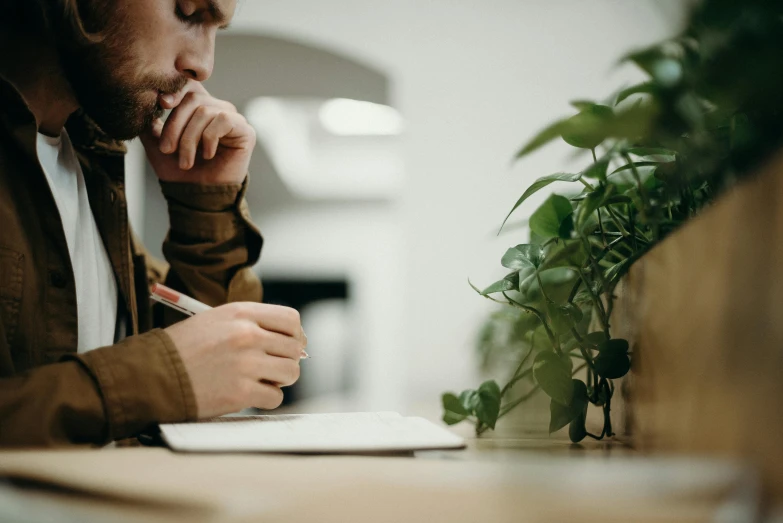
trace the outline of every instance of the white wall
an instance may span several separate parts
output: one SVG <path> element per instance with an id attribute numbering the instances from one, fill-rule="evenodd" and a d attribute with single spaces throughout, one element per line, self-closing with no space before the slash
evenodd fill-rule
<path id="1" fill-rule="evenodd" d="M 391 79 L 391 104 L 400 109 L 408 122 L 405 143 L 406 180 L 401 197 L 382 225 L 399 233 L 402 266 L 383 267 L 390 279 L 382 288 L 396 295 L 389 301 L 383 296 L 364 296 L 360 302 L 367 308 L 375 301 L 382 310 L 372 318 L 390 318 L 390 323 L 374 324 L 385 341 L 368 362 L 366 382 L 377 393 L 372 405 L 437 403 L 440 391 L 477 385 L 472 338 L 491 306 L 468 287 L 467 278 L 484 285 L 499 274 L 499 259 L 507 247 L 525 240 L 523 228 L 496 239 L 494 233 L 511 205 L 535 177 L 563 169 L 570 157 L 565 147 L 552 146 L 511 169 L 509 159 L 522 142 L 548 122 L 569 112 L 567 101 L 577 98 L 601 98 L 609 94 L 628 74 L 609 76 L 618 57 L 628 49 L 656 41 L 676 31 L 680 15 L 677 1 L 570 0 L 531 1 L 517 0 L 245 0 L 233 25 L 234 31 L 278 35 L 331 49 L 379 68 Z M 286 255 L 274 252 L 274 243 L 268 243 L 265 256 L 282 263 Z M 260 222 L 262 229 L 276 225 Z"/>

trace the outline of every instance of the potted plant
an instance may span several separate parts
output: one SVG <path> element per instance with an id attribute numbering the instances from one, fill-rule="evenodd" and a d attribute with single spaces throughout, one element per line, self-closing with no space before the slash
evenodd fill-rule
<path id="1" fill-rule="evenodd" d="M 550 434 L 568 426 L 571 441 L 614 436 L 611 413 L 616 380 L 626 375 L 632 367 L 633 354 L 628 340 L 614 336 L 613 317 L 617 287 L 634 262 L 713 201 L 725 189 L 763 162 L 783 142 L 783 6 L 780 2 L 707 0 L 694 9 L 683 35 L 623 57 L 647 73 L 647 81 L 619 91 L 604 102 L 583 100 L 571 102 L 577 114 L 554 122 L 525 144 L 515 157 L 520 159 L 557 138 L 590 155 L 580 172 L 551 174 L 535 180 L 517 200 L 503 224 L 530 196 L 555 182 L 570 182 L 575 189 L 550 196 L 529 218 L 530 240 L 510 248 L 500 260 L 508 272 L 504 278 L 484 288 L 472 287 L 482 296 L 509 308 L 494 314 L 482 334 L 484 348 L 503 325 L 517 362 L 502 386 L 492 379 L 473 389 L 442 395 L 445 423 L 454 424 L 466 420 L 475 424 L 477 435 L 494 428 L 498 420 L 541 391 L 550 398 Z M 599 433 L 588 432 L 585 422 L 589 405 L 602 409 L 603 425 Z M 521 395 L 516 384 L 530 382 L 533 388 Z"/>

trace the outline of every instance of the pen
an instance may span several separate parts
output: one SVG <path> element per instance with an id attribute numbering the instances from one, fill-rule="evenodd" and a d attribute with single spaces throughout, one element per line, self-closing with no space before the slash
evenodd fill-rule
<path id="1" fill-rule="evenodd" d="M 185 314 L 191 316 L 212 309 L 212 307 L 172 289 L 160 284 L 155 283 L 151 290 L 151 299 Z M 308 353 L 304 350 L 302 350 L 300 359 L 309 359 Z"/>

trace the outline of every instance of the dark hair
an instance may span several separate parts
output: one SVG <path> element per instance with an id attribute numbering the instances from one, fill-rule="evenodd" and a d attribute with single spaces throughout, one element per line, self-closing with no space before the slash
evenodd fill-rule
<path id="1" fill-rule="evenodd" d="M 85 25 L 80 9 L 85 4 L 84 0 L 0 0 L 3 12 L 8 13 L 7 21 L 8 29 L 19 31 L 55 34 L 65 33 L 74 35 L 85 43 L 95 42 L 101 39 L 100 34 Z"/>

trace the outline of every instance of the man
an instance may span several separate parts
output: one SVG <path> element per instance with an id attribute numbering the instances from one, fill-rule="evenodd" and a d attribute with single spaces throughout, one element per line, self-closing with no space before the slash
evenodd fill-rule
<path id="1" fill-rule="evenodd" d="M 276 408 L 282 400 L 281 388 L 297 381 L 300 357 L 305 341 L 296 310 L 260 304 L 262 287 L 250 269 L 259 257 L 262 240 L 247 211 L 244 196 L 249 162 L 255 142 L 254 131 L 232 105 L 211 97 L 201 84 L 212 72 L 216 32 L 232 17 L 237 0 L 0 0 L 0 227 L 0 446 L 97 445 L 134 436 L 156 422 L 181 422 L 225 414 L 245 407 Z M 123 147 L 119 141 L 140 137 L 168 202 L 171 228 L 163 247 L 168 267 L 147 257 L 129 229 L 124 188 Z M 216 308 L 184 320 L 177 312 L 149 307 L 149 284 L 159 281 Z M 164 110 L 172 110 L 164 125 L 160 118 Z"/>

